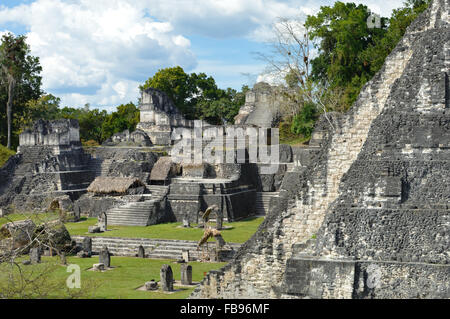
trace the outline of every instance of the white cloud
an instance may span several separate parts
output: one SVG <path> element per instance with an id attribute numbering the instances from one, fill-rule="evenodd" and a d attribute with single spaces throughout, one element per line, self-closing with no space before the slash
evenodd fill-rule
<path id="1" fill-rule="evenodd" d="M 81 106 L 86 103 L 96 106 L 107 106 L 136 100 L 138 96 L 138 85 L 161 68 L 180 65 L 187 71 L 203 72 L 226 79 L 223 83 L 235 83 L 242 73 L 254 74 L 257 67 L 253 65 L 240 65 L 238 56 L 229 64 L 215 62 L 215 67 L 208 61 L 198 61 L 191 48 L 190 35 L 215 38 L 241 38 L 262 42 L 270 40 L 272 36 L 272 25 L 278 17 L 292 18 L 314 13 L 323 5 L 332 5 L 335 1 L 315 0 L 167 0 L 36 0 L 31 3 L 9 8 L 0 5 L 0 25 L 23 24 L 28 31 L 28 40 L 33 54 L 40 57 L 43 70 L 44 89 L 61 97 L 64 105 Z M 392 9 L 402 5 L 403 0 L 384 1 L 380 0 L 355 0 L 368 6 L 375 12 L 389 17 Z"/>
<path id="2" fill-rule="evenodd" d="M 190 70 L 196 66 L 196 59 L 190 48 L 190 41 L 181 35 L 174 32 L 170 22 L 159 22 L 145 15 L 145 10 L 129 1 L 90 1 L 84 0 L 65 2 L 58 0 L 38 0 L 28 5 L 22 5 L 8 9 L 4 8 L 0 9 L 0 23 L 17 22 L 24 24 L 29 31 L 27 35 L 33 55 L 40 56 L 43 69 L 43 84 L 46 91 L 58 93 L 62 98 L 63 104 L 79 106 L 89 102 L 93 105 L 108 105 L 127 100 L 137 101 L 137 86 L 161 67 L 180 65 Z"/>
<path id="3" fill-rule="evenodd" d="M 278 17 L 291 18 L 314 14 L 324 5 L 332 6 L 335 1 L 331 0 L 213 0 L 206 1 L 190 0 L 153 0 L 148 8 L 149 14 L 159 19 L 170 22 L 176 30 L 181 30 L 186 34 L 195 34 L 217 38 L 226 37 L 245 37 L 257 41 L 267 41 L 270 37 L 270 26 Z M 403 4 L 403 0 L 393 0 L 389 1 L 379 0 L 355 0 L 350 2 L 367 5 L 374 12 L 390 17 L 392 10 L 399 7 Z M 148 0 L 137 0 L 139 4 L 144 4 Z"/>

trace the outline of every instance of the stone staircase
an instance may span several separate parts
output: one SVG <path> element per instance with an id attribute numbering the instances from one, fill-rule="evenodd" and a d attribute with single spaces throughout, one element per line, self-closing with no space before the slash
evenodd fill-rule
<path id="1" fill-rule="evenodd" d="M 155 204 L 155 200 L 147 200 L 140 202 L 131 202 L 126 204 L 122 206 L 111 209 L 107 212 L 107 223 L 111 225 L 143 226 L 148 226 L 149 218 Z"/>
<path id="2" fill-rule="evenodd" d="M 41 162 L 45 158 L 47 154 L 44 153 L 40 148 L 36 147 L 29 147 L 23 155 L 23 163 L 31 163 L 33 164 Z"/>
<path id="3" fill-rule="evenodd" d="M 108 159 L 92 158 L 89 164 L 88 169 L 95 172 L 95 177 L 102 176 L 107 176 L 109 172 L 109 168 L 113 161 L 114 160 Z"/>
<path id="4" fill-rule="evenodd" d="M 154 199 L 160 199 L 168 194 L 169 190 L 169 186 L 165 186 L 155 185 L 146 184 L 147 189 L 151 192 L 153 200 Z"/>
<path id="5" fill-rule="evenodd" d="M 255 207 L 257 216 L 263 216 L 267 214 L 269 210 L 269 206 L 271 198 L 279 196 L 279 192 L 257 192 L 256 195 L 256 203 Z"/>
<path id="6" fill-rule="evenodd" d="M 182 250 L 189 250 L 190 258 L 194 260 L 199 259 L 201 253 L 201 249 L 197 250 L 197 242 L 193 241 L 156 239 L 136 238 L 101 237 L 92 237 L 92 249 L 94 253 L 98 253 L 104 245 L 106 246 L 113 256 L 126 256 L 133 257 L 137 256 L 139 246 L 143 246 L 147 258 L 158 259 L 169 259 L 178 260 L 182 258 Z M 80 246 L 84 237 L 82 236 L 71 236 Z M 242 244 L 228 243 L 236 252 Z M 215 242 L 210 242 L 209 245 L 210 249 L 215 247 Z"/>
<path id="7" fill-rule="evenodd" d="M 140 202 L 130 202 L 122 206 L 111 209 L 107 212 L 108 224 L 115 225 L 138 226 L 148 226 L 150 215 L 153 211 L 155 203 L 161 201 L 167 194 L 169 190 L 169 186 L 150 185 L 146 185 L 152 194 L 144 195 L 148 199 Z"/>

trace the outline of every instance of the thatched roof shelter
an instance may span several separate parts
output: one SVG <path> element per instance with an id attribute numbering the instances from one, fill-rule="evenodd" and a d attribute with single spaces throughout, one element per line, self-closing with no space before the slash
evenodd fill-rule
<path id="1" fill-rule="evenodd" d="M 104 177 L 100 176 L 95 179 L 90 185 L 86 191 L 99 194 L 126 194 L 129 189 L 136 188 L 143 186 L 145 186 L 139 179 L 130 177 Z"/>
<path id="2" fill-rule="evenodd" d="M 175 172 L 174 173 L 175 168 L 175 164 L 172 161 L 171 157 L 166 156 L 168 157 L 160 157 L 153 167 L 150 176 L 150 180 L 155 181 L 164 181 L 169 179 Z"/>

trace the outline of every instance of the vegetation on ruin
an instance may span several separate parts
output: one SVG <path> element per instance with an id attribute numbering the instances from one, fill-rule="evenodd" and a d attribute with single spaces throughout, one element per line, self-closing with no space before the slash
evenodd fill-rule
<path id="1" fill-rule="evenodd" d="M 9 149 L 2 145 L 0 145 L 0 167 L 4 165 L 9 158 L 10 157 L 15 154 L 15 152 Z"/>
<path id="2" fill-rule="evenodd" d="M 291 108 L 283 114 L 283 120 L 280 126 L 280 141 L 296 140 L 291 135 L 296 135 L 307 140 L 319 115 L 331 111 L 346 112 L 356 100 L 362 87 L 380 70 L 386 58 L 395 47 L 413 20 L 428 7 L 430 0 L 407 0 L 401 8 L 394 10 L 390 18 L 380 17 L 380 26 L 371 27 L 367 22 L 372 14 L 367 6 L 337 1 L 331 6 L 322 6 L 317 14 L 308 16 L 305 20 L 290 20 L 281 18 L 274 25 L 276 38 L 273 42 L 275 55 L 259 54 L 268 66 L 267 72 L 280 79 L 284 79 L 289 90 L 288 99 L 295 101 L 296 109 Z M 312 45 L 318 53 L 313 57 L 310 50 Z M 290 131 L 284 128 L 290 124 Z"/>
<path id="3" fill-rule="evenodd" d="M 166 239 L 172 239 L 197 241 L 203 236 L 203 228 L 197 228 L 194 223 L 191 228 L 183 228 L 181 223 L 168 223 L 144 227 L 140 226 L 124 226 L 108 225 L 108 232 L 91 234 L 87 232 L 89 226 L 94 226 L 97 222 L 97 218 L 87 218 L 80 222 L 74 223 L 65 223 L 66 227 L 71 235 L 90 236 L 112 237 L 135 238 Z M 265 218 L 248 218 L 244 220 L 231 223 L 223 223 L 225 229 L 221 230 L 222 236 L 226 242 L 237 243 L 243 243 L 249 239 L 256 231 L 264 219 Z"/>

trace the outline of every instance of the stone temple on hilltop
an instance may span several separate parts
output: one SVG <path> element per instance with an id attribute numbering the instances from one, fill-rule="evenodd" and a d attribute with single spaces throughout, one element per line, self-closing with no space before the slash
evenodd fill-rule
<path id="1" fill-rule="evenodd" d="M 211 271 L 192 295 L 193 298 L 450 298 L 450 58 L 450 0 L 434 0 L 427 11 L 411 24 L 404 37 L 389 56 L 380 72 L 363 88 L 357 101 L 346 115 L 332 115 L 334 130 L 324 118 L 316 128 L 323 137 L 319 151 L 311 153 L 312 159 L 306 167 L 285 174 L 278 196 L 272 199 L 268 214 L 258 231 L 238 252 L 233 261 L 219 271 Z"/>

